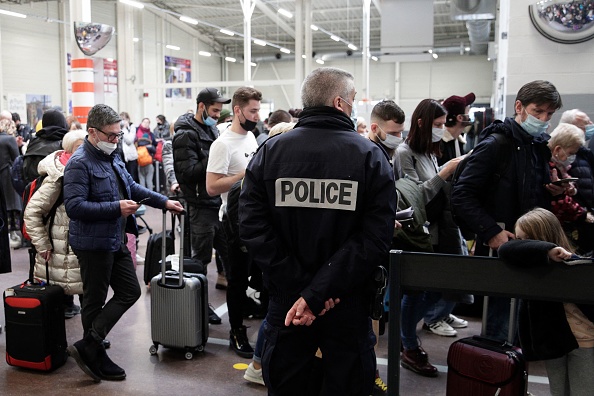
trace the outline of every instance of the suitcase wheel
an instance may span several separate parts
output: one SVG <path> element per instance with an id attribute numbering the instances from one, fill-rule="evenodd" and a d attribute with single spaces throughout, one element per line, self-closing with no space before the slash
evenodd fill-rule
<path id="1" fill-rule="evenodd" d="M 153 344 L 155 345 L 152 345 L 149 349 L 150 354 L 152 355 L 156 355 L 158 350 L 158 344 Z"/>
<path id="2" fill-rule="evenodd" d="M 199 346 L 196 348 L 197 352 L 203 352 L 204 350 L 204 346 L 202 345 L 200 346 Z"/>
<path id="3" fill-rule="evenodd" d="M 188 360 L 192 360 L 193 356 L 193 353 L 190 351 L 186 351 L 185 356 L 186 359 Z"/>

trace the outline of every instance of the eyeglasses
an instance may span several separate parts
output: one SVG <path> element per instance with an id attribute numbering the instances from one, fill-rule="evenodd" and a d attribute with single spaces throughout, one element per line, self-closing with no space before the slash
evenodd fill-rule
<path id="1" fill-rule="evenodd" d="M 107 138 L 108 142 L 113 143 L 118 139 L 118 140 L 122 138 L 124 134 L 124 132 L 110 134 L 103 131 L 96 127 L 93 127 L 93 128 L 107 136 Z"/>

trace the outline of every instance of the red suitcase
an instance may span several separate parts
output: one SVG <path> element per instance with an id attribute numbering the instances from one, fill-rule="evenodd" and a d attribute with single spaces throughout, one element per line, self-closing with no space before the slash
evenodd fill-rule
<path id="1" fill-rule="evenodd" d="M 452 343 L 449 349 L 447 358 L 448 370 L 446 396 L 466 395 L 479 396 L 523 396 L 527 395 L 527 388 L 528 368 L 520 348 L 514 346 L 509 342 L 513 337 L 515 325 L 516 299 L 512 299 L 510 311 L 510 332 L 507 343 L 479 336 L 468 337 Z M 485 297 L 483 316 L 483 334 L 485 328 L 488 297 Z"/>

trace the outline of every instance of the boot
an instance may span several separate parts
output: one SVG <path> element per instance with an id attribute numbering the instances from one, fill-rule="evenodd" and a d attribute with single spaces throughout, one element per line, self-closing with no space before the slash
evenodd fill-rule
<path id="1" fill-rule="evenodd" d="M 77 363 L 79 367 L 97 383 L 101 381 L 102 375 L 101 377 L 100 367 L 102 360 L 102 356 L 105 352 L 101 343 L 97 342 L 90 334 L 67 348 L 69 355 L 73 357 Z"/>
<path id="2" fill-rule="evenodd" d="M 409 350 L 405 349 L 401 354 L 401 366 L 423 376 L 431 377 L 435 377 L 438 375 L 437 368 L 432 365 L 428 362 L 428 356 L 426 352 L 419 346 L 418 348 Z"/>
<path id="3" fill-rule="evenodd" d="M 112 361 L 104 350 L 103 351 L 99 368 L 101 379 L 116 381 L 125 379 L 126 375 L 125 370 L 120 367 Z"/>
<path id="4" fill-rule="evenodd" d="M 230 345 L 235 352 L 241 357 L 252 359 L 254 351 L 249 343 L 247 335 L 247 329 L 245 326 L 241 326 L 237 328 L 232 328 L 230 331 Z"/>

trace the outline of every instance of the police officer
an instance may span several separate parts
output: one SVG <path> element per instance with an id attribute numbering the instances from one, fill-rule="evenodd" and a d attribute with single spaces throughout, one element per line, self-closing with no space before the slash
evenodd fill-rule
<path id="1" fill-rule="evenodd" d="M 346 71 L 334 68 L 321 68 L 312 72 L 304 81 L 301 92 L 304 109 L 294 130 L 267 140 L 260 148 L 248 166 L 240 199 L 240 235 L 254 261 L 262 269 L 265 285 L 270 293 L 270 303 L 264 331 L 266 341 L 262 353 L 263 376 L 271 394 L 303 394 L 303 387 L 310 378 L 312 364 L 317 347 L 321 349 L 324 361 L 324 380 L 322 394 L 347 394 L 368 395 L 372 393 L 376 367 L 374 349 L 375 337 L 371 329 L 369 284 L 375 265 L 386 262 L 394 228 L 396 197 L 392 170 L 385 152 L 370 140 L 358 138 L 352 117 L 355 94 L 353 76 Z"/>

